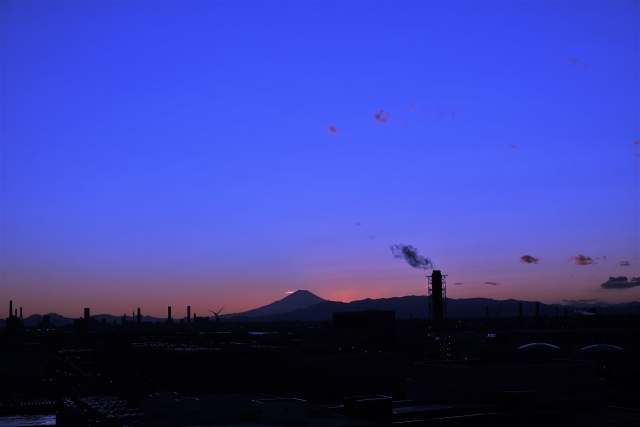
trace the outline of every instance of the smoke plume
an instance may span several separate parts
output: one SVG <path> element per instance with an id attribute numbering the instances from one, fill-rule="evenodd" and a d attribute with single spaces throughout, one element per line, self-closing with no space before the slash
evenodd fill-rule
<path id="1" fill-rule="evenodd" d="M 410 265 L 415 268 L 426 269 L 432 269 L 433 265 L 430 259 L 423 257 L 419 255 L 417 249 L 410 245 L 397 244 L 389 246 L 395 258 L 403 259 Z"/>

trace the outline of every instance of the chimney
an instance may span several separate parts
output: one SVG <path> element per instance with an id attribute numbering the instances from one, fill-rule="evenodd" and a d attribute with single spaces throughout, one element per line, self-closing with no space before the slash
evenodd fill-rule
<path id="1" fill-rule="evenodd" d="M 137 323 L 140 324 L 141 322 L 141 311 L 139 307 L 138 306 L 137 313 Z"/>
<path id="2" fill-rule="evenodd" d="M 187 306 L 187 323 L 190 323 L 190 317 L 191 307 L 189 306 Z"/>
<path id="3" fill-rule="evenodd" d="M 22 307 L 20 307 L 20 317 L 22 320 L 23 316 Z"/>
<path id="4" fill-rule="evenodd" d="M 434 270 L 431 276 L 427 276 L 429 280 L 428 293 L 429 291 L 429 313 L 434 322 L 434 328 L 437 330 L 441 328 L 443 321 L 446 316 L 446 293 L 445 282 L 444 278 L 447 276 L 442 275 L 440 270 Z"/>
<path id="5" fill-rule="evenodd" d="M 443 316 L 442 293 L 442 276 L 440 270 L 434 270 L 432 276 L 432 295 L 433 305 L 434 317 L 436 324 L 440 324 Z"/>
<path id="6" fill-rule="evenodd" d="M 13 313 L 12 300 L 10 300 L 9 315 L 10 319 L 13 315 Z"/>
<path id="7" fill-rule="evenodd" d="M 172 321 L 171 310 L 171 306 L 168 306 L 168 313 L 167 318 L 168 316 L 168 321 L 170 322 Z"/>

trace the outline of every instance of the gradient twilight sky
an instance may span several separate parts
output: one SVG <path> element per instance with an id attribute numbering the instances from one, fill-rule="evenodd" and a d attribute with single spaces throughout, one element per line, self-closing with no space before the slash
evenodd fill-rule
<path id="1" fill-rule="evenodd" d="M 619 1 L 29 1 L 1 1 L 1 317 L 7 317 L 9 300 L 29 314 L 53 312 L 79 318 L 85 306 L 94 314 L 128 314 L 140 307 L 143 315 L 164 316 L 170 304 L 174 317 L 186 316 L 186 306 L 200 316 L 225 306 L 223 314 L 245 311 L 283 298 L 287 290 L 306 289 L 323 298 L 338 301 L 426 294 L 428 270 L 415 268 L 392 255 L 391 244 L 411 245 L 447 276 L 447 297 L 512 298 L 550 303 L 577 300 L 620 302 L 640 300 L 640 286 L 609 289 L 600 286 L 612 276 L 640 277 L 640 1 Z"/>

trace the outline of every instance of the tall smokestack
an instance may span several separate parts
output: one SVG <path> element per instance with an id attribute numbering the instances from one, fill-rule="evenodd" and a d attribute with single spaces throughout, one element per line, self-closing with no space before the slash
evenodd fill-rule
<path id="1" fill-rule="evenodd" d="M 434 322 L 434 328 L 439 329 L 442 325 L 443 320 L 446 315 L 446 289 L 444 279 L 445 276 L 442 275 L 440 270 L 434 270 L 431 276 L 427 276 L 429 279 L 429 305 L 430 313 Z"/>
<path id="2" fill-rule="evenodd" d="M 432 274 L 432 296 L 434 313 L 434 317 L 437 323 L 442 317 L 442 276 L 440 270 L 434 270 Z"/>
<path id="3" fill-rule="evenodd" d="M 12 300 L 10 300 L 9 315 L 10 319 L 13 315 L 13 313 Z"/>
<path id="4" fill-rule="evenodd" d="M 172 319 L 171 310 L 171 306 L 168 306 L 168 313 L 167 318 L 168 316 L 168 320 L 170 323 Z"/>
<path id="5" fill-rule="evenodd" d="M 137 324 L 139 325 L 141 322 L 141 311 L 139 307 L 137 309 Z"/>
<path id="6" fill-rule="evenodd" d="M 190 323 L 190 317 L 191 307 L 189 306 L 187 306 L 187 323 Z"/>

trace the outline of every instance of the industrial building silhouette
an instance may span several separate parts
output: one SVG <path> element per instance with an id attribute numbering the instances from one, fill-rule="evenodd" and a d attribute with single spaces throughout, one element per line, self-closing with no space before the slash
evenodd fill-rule
<path id="1" fill-rule="evenodd" d="M 195 314 L 186 306 L 186 318 L 174 319 L 169 305 L 164 323 L 143 323 L 139 309 L 116 325 L 94 319 L 89 308 L 68 327 L 55 327 L 46 315 L 36 328 L 26 328 L 21 313 L 9 301 L 9 314 L 0 338 L 0 417 L 12 414 L 55 414 L 57 425 L 107 426 L 246 425 L 381 426 L 531 426 L 546 423 L 552 425 L 633 425 L 640 421 L 640 319 L 636 316 L 591 316 L 587 324 L 559 324 L 543 321 L 538 310 L 533 318 L 524 316 L 521 303 L 517 315 L 496 320 L 487 318 L 451 318 L 447 317 L 446 276 L 436 269 L 429 278 L 427 318 L 397 319 L 393 310 L 336 311 L 330 321 L 288 322 L 249 322 L 213 321 Z"/>

